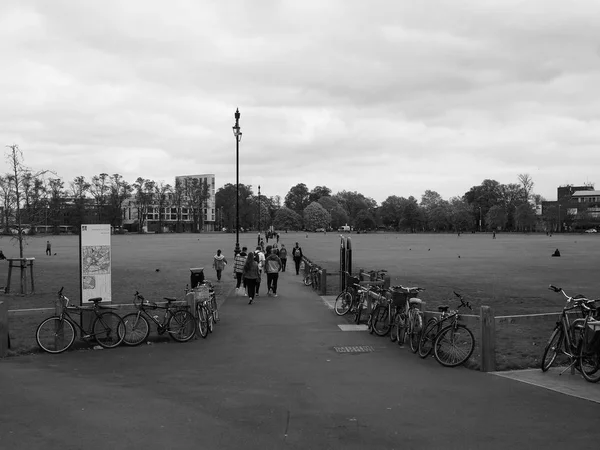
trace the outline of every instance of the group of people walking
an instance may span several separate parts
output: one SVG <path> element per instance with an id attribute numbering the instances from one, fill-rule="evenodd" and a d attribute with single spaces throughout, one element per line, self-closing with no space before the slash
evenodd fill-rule
<path id="1" fill-rule="evenodd" d="M 236 278 L 236 292 L 239 296 L 242 293 L 249 298 L 250 305 L 259 294 L 263 272 L 266 272 L 267 284 L 267 295 L 277 297 L 279 273 L 286 271 L 288 252 L 284 244 L 279 247 L 276 242 L 274 245 L 267 245 L 265 249 L 260 243 L 254 251 L 249 251 L 245 245 L 235 257 L 233 270 Z M 219 280 L 227 262 L 219 249 L 214 257 L 213 266 L 217 273 L 217 279 Z M 292 251 L 292 256 L 295 262 L 296 274 L 299 274 L 299 269 L 302 256 L 302 251 L 297 242 Z"/>

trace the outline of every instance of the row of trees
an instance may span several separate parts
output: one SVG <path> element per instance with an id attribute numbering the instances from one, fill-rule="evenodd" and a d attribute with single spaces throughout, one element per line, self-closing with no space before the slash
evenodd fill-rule
<path id="1" fill-rule="evenodd" d="M 540 219 L 535 212 L 535 204 L 539 204 L 544 199 L 533 193 L 533 181 L 528 174 L 520 174 L 517 183 L 504 185 L 494 180 L 485 179 L 480 185 L 474 186 L 462 196 L 445 200 L 435 191 L 427 190 L 419 201 L 413 197 L 390 196 L 378 206 L 376 201 L 357 192 L 343 191 L 334 194 L 325 186 L 317 186 L 311 190 L 303 183 L 293 186 L 286 195 L 282 206 L 280 196 L 258 199 L 250 186 L 240 184 L 240 226 L 244 228 L 258 228 L 259 206 L 261 219 L 260 228 L 265 229 L 271 225 L 278 229 L 306 229 L 329 228 L 336 229 L 346 224 L 360 230 L 369 230 L 381 228 L 414 232 L 419 231 L 440 231 L 503 230 L 528 231 L 538 226 L 548 229 L 556 228 L 557 218 L 551 210 Z M 235 185 L 227 184 L 216 193 L 216 204 L 220 207 L 223 226 L 235 229 Z"/>
<path id="2" fill-rule="evenodd" d="M 558 213 L 549 207 L 541 218 L 536 216 L 534 206 L 544 200 L 533 192 L 534 182 L 528 174 L 519 174 L 517 183 L 505 184 L 487 179 L 460 196 L 445 200 L 435 191 L 427 190 L 418 201 L 415 197 L 390 196 L 379 205 L 375 200 L 355 191 L 341 191 L 335 194 L 327 186 L 317 186 L 311 190 L 303 182 L 291 187 L 283 200 L 279 196 L 258 198 L 250 185 L 239 184 L 240 226 L 246 229 L 266 229 L 270 226 L 280 229 L 336 229 L 347 224 L 358 230 L 386 229 L 412 231 L 459 231 L 499 229 L 521 231 L 533 230 L 536 226 L 550 230 L 558 228 Z M 174 186 L 140 177 L 133 183 L 126 182 L 120 174 L 109 175 L 105 173 L 93 176 L 89 182 L 81 175 L 66 184 L 51 171 L 34 172 L 23 164 L 23 156 L 17 146 L 10 146 L 8 156 L 10 172 L 0 178 L 0 188 L 3 228 L 6 233 L 12 227 L 21 230 L 23 224 L 44 224 L 53 226 L 57 233 L 59 225 L 73 225 L 76 230 L 81 223 L 109 223 L 115 227 L 122 226 L 123 207 L 130 202 L 137 212 L 137 228 L 141 232 L 148 223 L 148 214 L 152 213 L 152 221 L 158 224 L 157 231 L 161 232 L 166 220 L 164 211 L 171 211 L 169 218 L 171 224 L 176 213 L 175 231 L 184 231 L 182 216 L 183 211 L 193 220 L 193 231 L 202 230 L 211 188 L 204 180 L 178 178 Z M 216 226 L 236 229 L 236 185 L 227 184 L 215 192 Z M 565 211 L 560 221 L 575 220 Z"/>
<path id="3" fill-rule="evenodd" d="M 10 171 L 0 178 L 0 207 L 2 211 L 2 231 L 10 235 L 14 230 L 20 237 L 25 226 L 46 225 L 53 227 L 54 232 L 58 234 L 60 225 L 71 225 L 77 230 L 82 223 L 109 223 L 115 227 L 121 227 L 123 219 L 123 207 L 129 200 L 137 211 L 138 228 L 140 232 L 147 224 L 147 213 L 156 211 L 159 225 L 158 230 L 162 232 L 166 207 L 173 207 L 177 215 L 177 229 L 182 230 L 182 210 L 192 217 L 195 231 L 202 228 L 207 203 L 211 196 L 210 187 L 206 180 L 181 178 L 177 180 L 174 186 L 140 177 L 134 183 L 128 183 L 119 173 L 111 175 L 104 173 L 93 176 L 89 182 L 84 176 L 79 176 L 66 183 L 53 172 L 48 170 L 36 172 L 25 166 L 23 155 L 18 146 L 12 145 L 7 155 Z"/>

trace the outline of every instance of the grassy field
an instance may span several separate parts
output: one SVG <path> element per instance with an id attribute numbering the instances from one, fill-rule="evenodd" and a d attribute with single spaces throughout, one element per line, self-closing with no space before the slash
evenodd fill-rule
<path id="1" fill-rule="evenodd" d="M 464 234 L 460 236 L 445 234 L 352 234 L 354 273 L 360 269 L 387 269 L 392 278 L 392 284 L 417 285 L 426 289 L 422 297 L 430 311 L 442 304 L 455 305 L 452 290 L 460 291 L 474 306 L 474 314 L 479 314 L 479 306 L 492 306 L 495 316 L 559 311 L 564 303 L 562 296 L 546 290 L 549 284 L 561 285 L 569 294 L 583 293 L 591 297 L 597 297 L 597 277 L 594 273 L 596 258 L 600 251 L 600 238 L 593 235 L 547 235 L 498 234 L 496 240 L 489 234 Z M 114 303 L 131 303 L 134 291 L 138 290 L 148 298 L 159 299 L 165 296 L 182 297 L 192 267 L 204 267 L 207 278 L 216 280 L 211 258 L 219 247 L 232 263 L 235 234 L 216 234 L 117 235 L 112 238 L 112 286 Z M 31 296 L 5 295 L 0 298 L 8 301 L 10 309 L 51 307 L 57 290 L 63 285 L 68 296 L 78 300 L 79 290 L 78 236 L 29 237 L 25 256 L 35 257 L 36 294 Z M 501 369 L 535 366 L 553 325 L 551 321 L 511 326 L 497 330 L 497 365 Z M 280 240 L 290 249 L 296 241 L 300 243 L 306 256 L 334 273 L 339 270 L 340 234 L 283 233 Z M 21 353 L 35 348 L 34 331 L 43 316 L 11 316 L 10 326 L 14 353 Z M 8 257 L 17 256 L 16 242 L 4 236 L 0 241 L 0 247 Z M 252 247 L 256 244 L 256 234 L 240 234 L 240 244 Z M 220 287 L 223 291 L 232 287 L 231 264 Z M 45 256 L 45 239 L 52 241 L 53 256 Z M 332 293 L 337 290 L 337 277 L 331 276 L 328 285 Z M 561 253 L 560 259 L 550 256 L 557 247 Z M 18 287 L 18 278 L 13 274 L 13 293 Z M 471 366 L 477 367 L 476 353 Z"/>

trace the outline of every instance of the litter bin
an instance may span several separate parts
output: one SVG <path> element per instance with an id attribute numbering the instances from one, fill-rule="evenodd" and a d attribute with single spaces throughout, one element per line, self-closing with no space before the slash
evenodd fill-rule
<path id="1" fill-rule="evenodd" d="M 190 268 L 191 273 L 190 278 L 190 285 L 192 289 L 201 284 L 203 283 L 205 278 L 204 275 L 203 271 L 203 267 L 199 268 Z"/>

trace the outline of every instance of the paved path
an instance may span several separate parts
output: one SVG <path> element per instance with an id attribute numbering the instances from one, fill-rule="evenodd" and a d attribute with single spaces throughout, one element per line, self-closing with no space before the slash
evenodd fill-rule
<path id="1" fill-rule="evenodd" d="M 230 296 L 221 307 L 222 321 L 206 340 L 200 339 L 186 344 L 164 343 L 112 350 L 71 352 L 61 355 L 36 355 L 11 358 L 0 362 L 0 448 L 6 449 L 234 449 L 450 449 L 563 448 L 567 445 L 588 448 L 600 438 L 597 422 L 598 404 L 506 378 L 460 368 L 447 370 L 431 359 L 423 360 L 384 339 L 362 332 L 343 332 L 337 325 L 347 323 L 333 314 L 316 294 L 300 284 L 300 279 L 290 272 L 281 275 L 279 298 L 259 297 L 254 305 L 248 305 L 245 297 Z M 336 353 L 334 347 L 371 346 L 374 351 L 362 353 Z"/>

